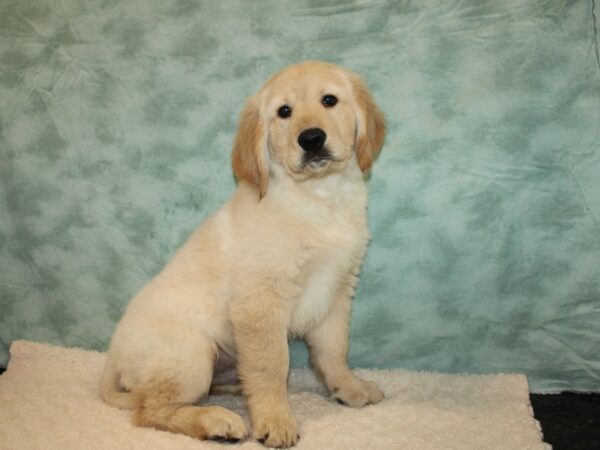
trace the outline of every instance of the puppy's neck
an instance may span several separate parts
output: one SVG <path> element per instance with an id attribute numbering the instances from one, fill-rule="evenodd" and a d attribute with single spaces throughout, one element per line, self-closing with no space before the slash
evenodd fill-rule
<path id="1" fill-rule="evenodd" d="M 365 211 L 367 199 L 367 190 L 363 175 L 355 160 L 353 158 L 342 171 L 323 174 L 298 181 L 293 179 L 286 174 L 283 167 L 275 163 L 270 166 L 269 184 L 267 196 L 271 196 L 274 200 L 278 198 L 289 201 L 290 197 L 298 197 L 299 201 L 313 200 L 331 207 L 348 209 L 358 211 Z"/>

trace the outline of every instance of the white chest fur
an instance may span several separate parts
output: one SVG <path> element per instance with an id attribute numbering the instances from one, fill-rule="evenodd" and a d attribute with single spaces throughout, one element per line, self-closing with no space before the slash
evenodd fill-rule
<path id="1" fill-rule="evenodd" d="M 352 259 L 347 252 L 340 253 L 336 255 L 325 259 L 312 267 L 306 280 L 300 295 L 295 301 L 289 328 L 291 334 L 301 336 L 323 320 L 329 311 L 342 282 L 349 272 Z"/>
<path id="2" fill-rule="evenodd" d="M 358 267 L 365 251 L 369 233 L 366 228 L 366 190 L 360 173 L 360 178 L 342 175 L 325 180 L 321 183 L 314 183 L 310 190 L 322 201 L 315 201 L 310 215 L 314 220 L 314 229 L 311 234 L 313 238 L 307 238 L 306 253 L 307 260 L 306 269 L 300 285 L 300 293 L 295 300 L 290 321 L 290 332 L 295 335 L 302 335 L 323 320 L 329 311 L 341 285 L 348 282 L 348 278 Z"/>

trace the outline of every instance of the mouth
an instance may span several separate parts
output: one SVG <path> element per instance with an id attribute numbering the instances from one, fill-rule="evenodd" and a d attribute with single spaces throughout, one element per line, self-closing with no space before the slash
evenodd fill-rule
<path id="1" fill-rule="evenodd" d="M 331 162 L 336 162 L 336 160 L 329 151 L 325 147 L 317 152 L 308 152 L 304 153 L 302 161 L 302 167 L 307 167 L 315 169 L 322 168 L 326 166 Z"/>
<path id="2" fill-rule="evenodd" d="M 320 155 L 318 156 L 312 156 L 308 158 L 304 158 L 302 165 L 305 167 L 308 166 L 314 168 L 320 168 L 326 166 L 333 159 L 329 156 L 324 156 Z"/>

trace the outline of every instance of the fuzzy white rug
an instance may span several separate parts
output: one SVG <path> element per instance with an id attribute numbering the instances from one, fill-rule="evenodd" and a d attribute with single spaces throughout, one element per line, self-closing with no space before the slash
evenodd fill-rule
<path id="1" fill-rule="evenodd" d="M 361 409 L 352 409 L 327 400 L 324 391 L 308 370 L 293 369 L 290 378 L 290 402 L 300 424 L 302 437 L 296 448 L 325 450 L 408 449 L 475 449 L 479 450 L 506 449 L 550 449 L 549 445 L 543 443 L 539 426 L 531 414 L 526 377 L 519 375 L 458 376 L 395 370 L 389 371 L 357 370 L 362 377 L 378 382 L 387 397 L 382 403 Z M 100 400 L 97 393 L 98 381 L 105 356 L 100 353 L 17 340 L 11 347 L 11 358 L 7 370 L 0 378 L 0 449 L 29 450 L 154 449 L 201 450 L 266 449 L 262 445 L 250 440 L 236 445 L 201 442 L 188 437 L 150 429 L 135 428 L 130 423 L 130 413 L 110 407 Z M 209 402 L 233 409 L 248 420 L 242 398 L 231 396 L 210 397 Z"/>

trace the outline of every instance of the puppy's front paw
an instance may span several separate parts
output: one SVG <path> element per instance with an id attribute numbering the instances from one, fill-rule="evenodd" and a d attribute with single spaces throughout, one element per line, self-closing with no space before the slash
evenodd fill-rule
<path id="1" fill-rule="evenodd" d="M 333 392 L 332 397 L 340 403 L 353 407 L 361 407 L 366 405 L 379 403 L 384 397 L 383 393 L 375 383 L 357 378 L 356 376 L 340 384 L 339 386 L 333 388 Z"/>
<path id="2" fill-rule="evenodd" d="M 284 413 L 280 414 L 275 414 L 263 417 L 255 421 L 254 430 L 254 437 L 260 442 L 269 447 L 280 448 L 288 448 L 294 446 L 300 438 L 298 431 L 298 427 L 296 419 L 289 413 Z"/>

